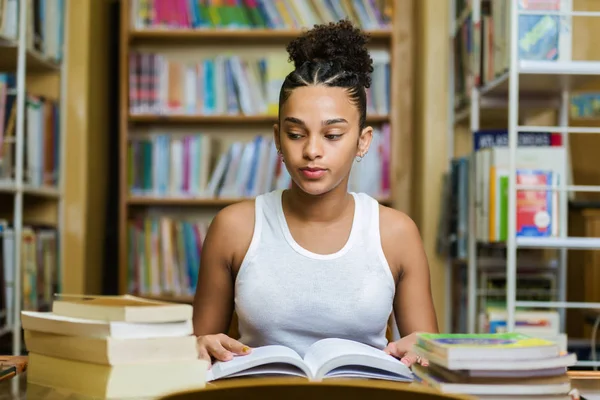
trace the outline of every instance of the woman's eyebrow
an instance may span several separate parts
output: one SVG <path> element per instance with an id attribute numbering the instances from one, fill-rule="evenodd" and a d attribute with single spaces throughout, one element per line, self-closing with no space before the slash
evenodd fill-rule
<path id="1" fill-rule="evenodd" d="M 323 121 L 322 120 L 322 125 L 327 126 L 327 125 L 331 125 L 339 123 L 346 123 L 347 125 L 348 121 L 346 119 L 342 118 L 333 118 L 335 119 L 330 119 Z"/>
<path id="2" fill-rule="evenodd" d="M 284 120 L 284 122 L 289 122 L 300 125 L 305 126 L 306 124 L 301 120 L 297 118 L 293 117 L 286 117 Z"/>
<path id="3" fill-rule="evenodd" d="M 341 123 L 345 123 L 348 124 L 347 120 L 343 118 L 332 118 L 334 119 L 330 119 L 322 121 L 322 125 L 325 126 Z M 305 122 L 300 119 L 293 117 L 286 117 L 283 122 L 288 122 L 296 124 L 303 126 L 306 126 Z"/>

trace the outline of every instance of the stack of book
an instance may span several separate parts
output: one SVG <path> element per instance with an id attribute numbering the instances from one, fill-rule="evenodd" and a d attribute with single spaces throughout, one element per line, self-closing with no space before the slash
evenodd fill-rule
<path id="1" fill-rule="evenodd" d="M 29 358 L 26 384 L 66 391 L 95 398 L 157 397 L 177 392 L 205 387 L 208 362 L 198 359 L 192 324 L 192 306 L 187 304 L 174 304 L 127 296 L 67 297 L 57 298 L 52 305 L 52 312 L 23 311 L 21 317 Z"/>
<path id="2" fill-rule="evenodd" d="M 511 398 L 526 399 L 571 399 L 568 394 L 571 389 L 570 379 L 567 374 L 567 367 L 574 365 L 577 361 L 575 355 L 562 352 L 558 344 L 548 340 L 517 333 L 483 334 L 430 334 L 422 333 L 418 335 L 414 350 L 417 355 L 427 359 L 430 364 L 426 367 L 415 365 L 413 369 L 416 379 L 426 386 L 433 387 L 445 393 L 464 394 L 476 396 L 482 399 L 507 399 Z"/>

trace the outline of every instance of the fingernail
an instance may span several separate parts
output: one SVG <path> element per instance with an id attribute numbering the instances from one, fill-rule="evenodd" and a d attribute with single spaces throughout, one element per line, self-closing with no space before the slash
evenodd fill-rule
<path id="1" fill-rule="evenodd" d="M 247 352 L 250 350 L 249 347 L 245 346 L 242 348 L 242 352 L 246 353 Z"/>

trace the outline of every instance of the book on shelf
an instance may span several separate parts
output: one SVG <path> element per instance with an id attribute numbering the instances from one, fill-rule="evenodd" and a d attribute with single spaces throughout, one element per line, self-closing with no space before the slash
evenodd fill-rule
<path id="1" fill-rule="evenodd" d="M 45 0 L 41 1 L 27 1 L 27 8 L 28 14 L 26 19 L 27 25 L 26 29 L 27 35 L 26 45 L 28 49 L 40 54 L 49 60 L 58 63 L 62 61 L 63 57 L 64 29 L 65 4 L 67 0 Z M 18 40 L 19 4 L 20 0 L 0 0 L 0 38 L 12 40 L 16 42 Z"/>
<path id="2" fill-rule="evenodd" d="M 326 338 L 313 343 L 302 357 L 295 351 L 285 346 L 279 345 L 270 345 L 253 348 L 249 354 L 238 356 L 227 362 L 216 361 L 207 375 L 207 382 L 226 378 L 256 376 L 287 376 L 302 377 L 312 381 L 319 381 L 329 379 L 352 378 L 377 379 L 404 382 L 413 381 L 413 376 L 411 370 L 399 360 L 379 349 L 357 342 L 345 339 L 335 338 Z"/>
<path id="3" fill-rule="evenodd" d="M 127 225 L 128 255 L 128 263 L 127 284 L 129 293 L 137 293 L 143 296 L 168 294 L 174 296 L 191 296 L 195 294 L 200 264 L 202 246 L 209 224 L 202 221 L 195 221 L 190 218 L 178 218 L 166 215 L 156 216 L 149 215 L 130 219 Z"/>
<path id="4" fill-rule="evenodd" d="M 132 0 L 131 5 L 131 25 L 135 30 L 156 29 L 209 29 L 214 28 L 241 29 L 298 29 L 316 24 L 347 18 L 364 29 L 385 29 L 390 25 L 392 0 L 333 1 L 329 0 L 231 0 L 227 1 L 209 0 L 202 0 L 190 2 L 185 0 Z"/>
<path id="5" fill-rule="evenodd" d="M 29 361 L 27 377 L 28 383 L 98 398 L 159 397 L 173 392 L 204 387 L 209 362 L 198 359 L 191 319 L 192 306 L 147 300 L 131 296 L 64 296 L 53 303 L 52 312 L 40 312 L 22 311 L 21 318 Z"/>
<path id="6" fill-rule="evenodd" d="M 523 398 L 520 396 L 566 396 L 572 387 L 566 369 L 577 362 L 575 355 L 563 352 L 555 342 L 542 338 L 513 332 L 490 334 L 418 334 L 414 350 L 420 356 L 426 358 L 429 362 L 428 368 L 417 365 L 412 367 L 417 381 L 447 393 L 458 393 L 493 398 L 493 396 L 506 396 L 502 398 Z"/>
<path id="7" fill-rule="evenodd" d="M 24 167 L 23 182 L 30 187 L 57 187 L 59 180 L 60 141 L 59 112 L 59 106 L 56 100 L 46 98 L 27 92 L 25 103 L 24 146 Z M 16 147 L 16 119 L 17 115 L 16 98 L 16 75 L 12 73 L 1 73 L 0 79 L 0 184 L 11 185 L 15 178 Z"/>
<path id="8" fill-rule="evenodd" d="M 440 221 L 440 229 L 442 233 L 446 232 L 449 239 L 442 250 L 446 251 L 454 258 L 467 258 L 467 237 L 469 193 L 474 193 L 475 223 L 475 232 L 476 240 L 481 243 L 505 242 L 508 232 L 508 167 L 509 155 L 507 130 L 493 130 L 474 131 L 473 136 L 473 152 L 467 156 L 457 157 L 451 161 L 446 191 L 448 213 L 444 221 Z M 558 216 L 558 191 L 552 189 L 564 181 L 570 182 L 572 173 L 565 148 L 559 133 L 549 132 L 519 132 L 516 154 L 516 177 L 520 185 L 544 186 L 548 188 L 519 188 L 517 192 L 517 236 L 557 236 L 560 228 Z"/>
<path id="9" fill-rule="evenodd" d="M 468 105 L 472 86 L 486 86 L 508 71 L 510 60 L 510 21 L 512 1 L 493 0 L 481 2 L 480 24 L 473 24 L 471 4 L 463 1 L 456 10 L 457 26 L 454 42 L 455 64 L 455 96 L 457 109 Z M 571 0 L 544 0 L 540 1 L 518 2 L 520 10 L 533 11 L 540 11 L 540 14 L 519 15 L 518 24 L 517 52 L 519 60 L 550 61 L 571 61 L 572 18 L 564 15 L 551 15 L 552 12 L 568 12 L 572 10 Z"/>
<path id="10" fill-rule="evenodd" d="M 131 51 L 129 55 L 129 109 L 131 115 L 192 116 L 257 116 L 267 115 L 273 118 L 277 116 L 280 89 L 286 75 L 294 69 L 285 52 L 270 52 L 253 55 L 233 55 L 225 53 L 208 56 L 193 57 L 188 55 L 183 60 L 180 55 L 146 51 Z M 372 85 L 367 90 L 367 114 L 386 116 L 390 111 L 390 56 L 387 50 L 372 50 L 371 55 L 373 60 Z"/>
<path id="11" fill-rule="evenodd" d="M 571 95 L 570 102 L 570 117 L 575 119 L 598 118 L 600 115 L 600 93 L 593 91 L 595 92 L 578 93 Z"/>
<path id="12" fill-rule="evenodd" d="M 60 272 L 58 266 L 59 249 L 58 244 L 58 234 L 55 227 L 29 224 L 25 223 L 21 231 L 21 263 L 19 267 L 21 272 L 21 308 L 27 310 L 48 310 L 51 304 L 53 294 L 60 290 Z M 14 226 L 8 220 L 0 219 L 0 309 L 4 312 L 4 316 L 0 319 L 0 323 L 4 329 L 10 329 L 13 325 L 14 320 L 15 244 Z"/>

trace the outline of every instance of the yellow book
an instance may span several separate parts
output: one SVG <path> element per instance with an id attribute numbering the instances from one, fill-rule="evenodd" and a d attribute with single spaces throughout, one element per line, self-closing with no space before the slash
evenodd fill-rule
<path id="1" fill-rule="evenodd" d="M 27 383 L 65 390 L 94 398 L 115 399 L 159 397 L 182 391 L 193 390 L 204 388 L 206 384 L 206 375 L 209 365 L 207 361 L 197 359 L 190 361 L 181 361 L 157 363 L 148 363 L 112 366 L 75 361 L 46 356 L 30 352 L 28 360 Z"/>
<path id="2" fill-rule="evenodd" d="M 193 309 L 191 305 L 151 300 L 129 295 L 115 296 L 93 296 L 61 295 L 61 297 L 53 302 L 52 311 L 55 315 L 77 318 L 82 318 L 94 320 L 115 321 L 147 323 L 171 322 L 191 320 Z"/>
<path id="3" fill-rule="evenodd" d="M 109 337 L 92 337 L 65 335 L 29 330 L 25 329 L 24 334 L 24 339 L 27 350 L 32 353 L 69 360 L 105 365 L 114 365 L 172 362 L 189 362 L 197 359 L 196 337 L 192 335 L 185 336 L 157 337 L 128 339 Z"/>

